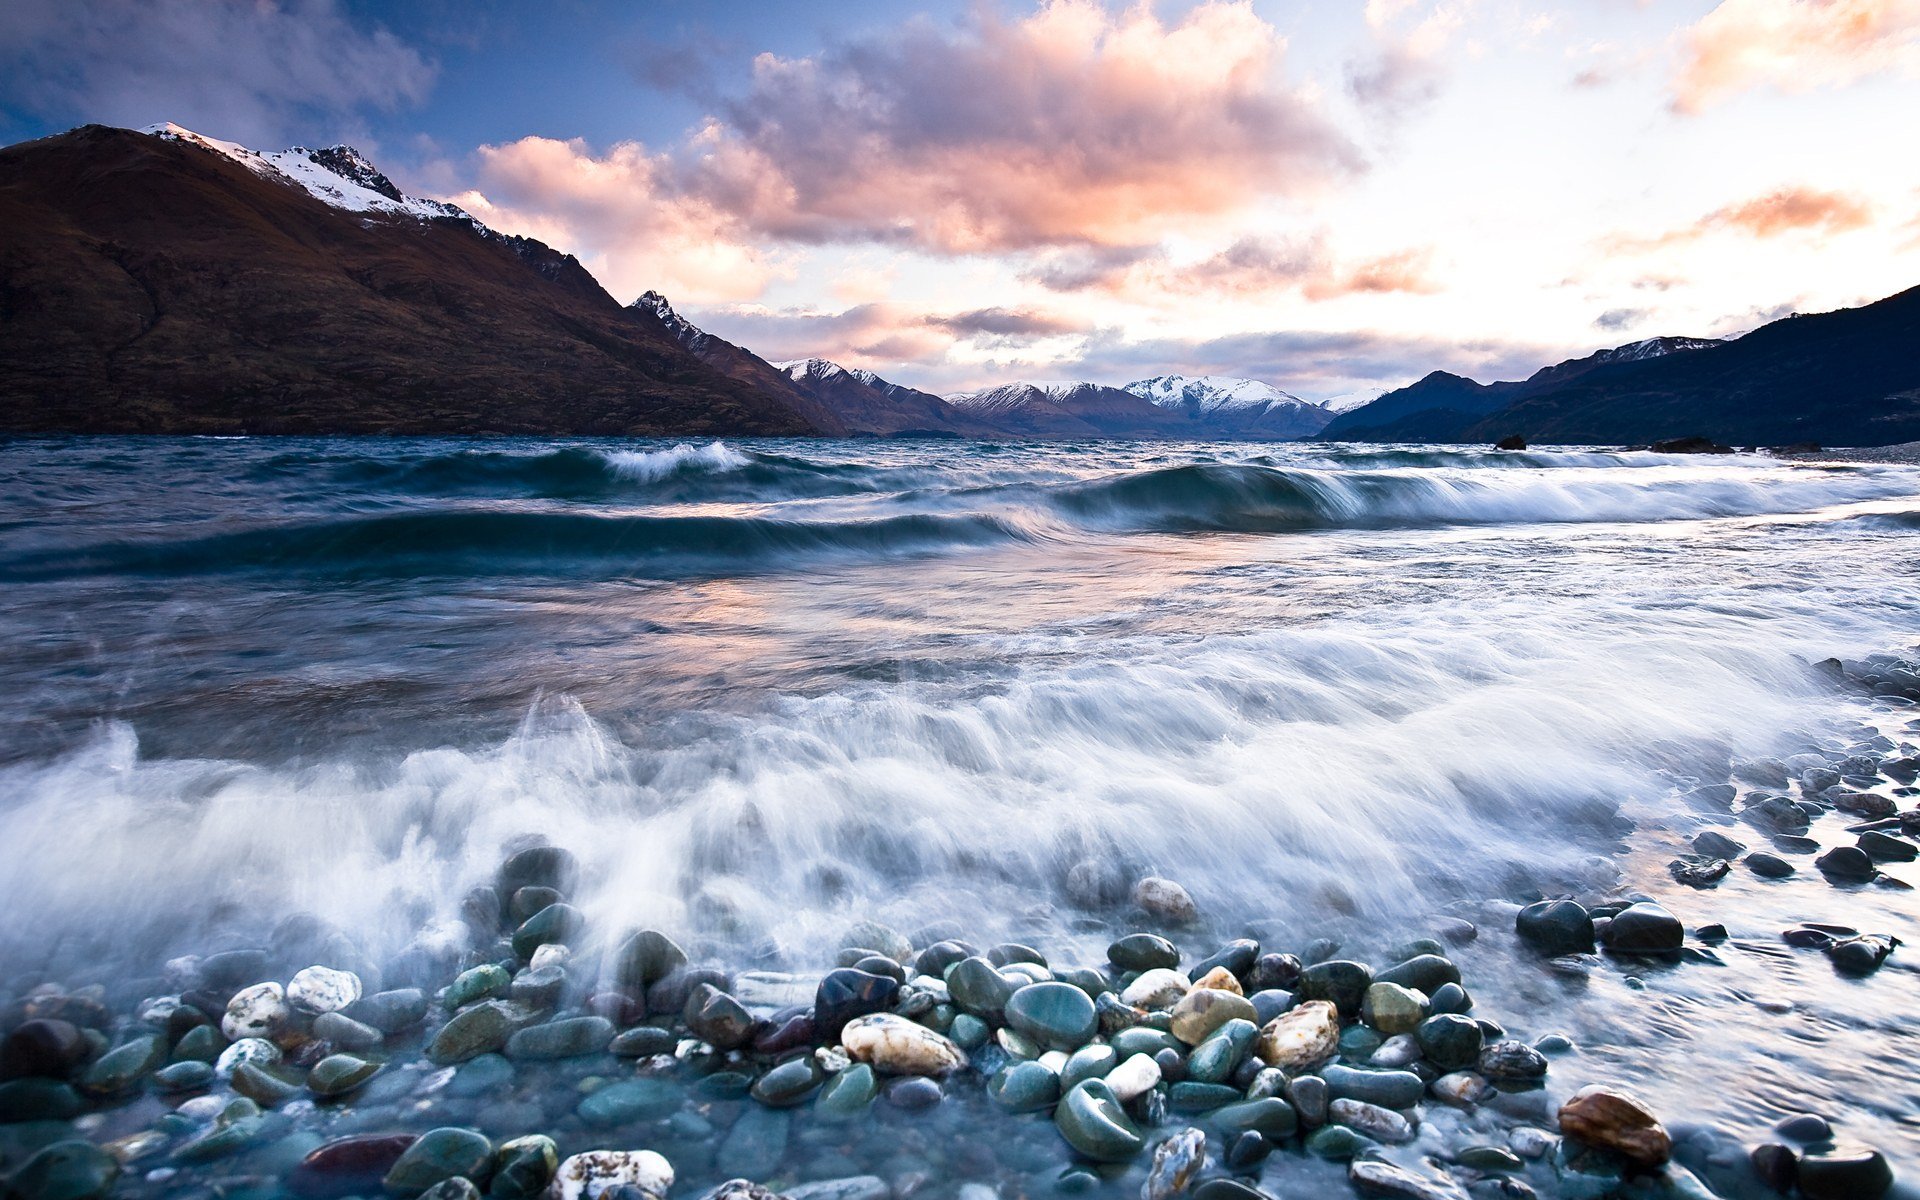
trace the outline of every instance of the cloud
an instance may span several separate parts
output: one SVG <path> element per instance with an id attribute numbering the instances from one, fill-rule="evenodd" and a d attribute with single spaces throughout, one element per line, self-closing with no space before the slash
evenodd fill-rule
<path id="1" fill-rule="evenodd" d="M 1244 2 L 1202 2 L 1169 24 L 1144 4 L 1115 14 L 1090 0 L 1050 0 L 1024 19 L 1006 21 L 984 5 L 958 27 L 918 19 L 890 32 L 837 43 L 811 58 L 757 57 L 746 92 L 723 104 L 682 144 L 657 151 L 629 142 L 598 154 L 582 144 L 528 141 L 485 149 L 482 192 L 507 191 L 514 212 L 574 211 L 582 188 L 594 191 L 596 219 L 576 226 L 603 240 L 591 248 L 606 260 L 659 241 L 617 226 L 646 227 L 661 209 L 694 211 L 715 237 L 732 244 L 873 242 L 953 255 L 1056 246 L 1136 246 L 1240 211 L 1265 198 L 1309 196 L 1364 168 L 1359 153 L 1309 97 L 1284 81 L 1285 40 Z M 616 176 L 626 181 L 623 194 L 598 183 Z M 572 163 L 556 162 L 554 147 L 564 147 Z"/>
<path id="2" fill-rule="evenodd" d="M 1866 201 L 1847 193 L 1791 185 L 1755 198 L 1723 206 L 1689 225 L 1652 236 L 1616 234 L 1604 240 L 1609 249 L 1636 254 L 1686 244 L 1717 233 L 1734 233 L 1765 240 L 1791 233 L 1810 233 L 1830 236 L 1849 232 L 1872 224 L 1874 211 Z"/>
<path id="3" fill-rule="evenodd" d="M 268 146 L 283 145 L 323 121 L 329 124 L 368 108 L 390 110 L 424 99 L 435 77 L 435 66 L 384 27 L 360 22 L 332 0 L 8 0 L 0 8 L 0 106 L 46 118 L 140 126 L 168 119 L 222 137 Z"/>
<path id="4" fill-rule="evenodd" d="M 1429 293 L 1440 290 L 1429 274 L 1431 250 L 1411 249 L 1350 263 L 1337 261 L 1321 233 L 1289 240 L 1246 236 L 1211 256 L 1185 262 L 1176 261 L 1163 251 L 1128 248 L 1062 252 L 1045 258 L 1024 277 L 1056 291 L 1098 291 L 1139 302 L 1204 294 L 1256 297 L 1294 291 L 1315 302 L 1364 293 L 1412 292 Z"/>
<path id="5" fill-rule="evenodd" d="M 761 356 L 775 361 L 820 356 L 846 365 L 881 370 L 911 364 L 925 366 L 941 364 L 956 347 L 1009 351 L 1091 332 L 1087 323 L 1049 312 L 1014 308 L 985 308 L 950 314 L 928 314 L 894 304 L 878 302 L 856 305 L 838 312 L 741 305 L 713 308 L 691 314 L 696 322 L 718 335 L 752 347 Z"/>
<path id="6" fill-rule="evenodd" d="M 1679 113 L 1696 114 L 1743 91 L 1766 86 L 1788 94 L 1844 85 L 1887 71 L 1920 74 L 1920 0 L 1725 0 L 1683 34 L 1684 58 L 1672 83 L 1672 108 Z"/>
<path id="7" fill-rule="evenodd" d="M 1640 323 L 1649 315 L 1649 310 L 1633 308 L 1616 308 L 1605 311 L 1595 318 L 1593 324 L 1596 328 L 1611 332 L 1619 331 Z"/>
<path id="8" fill-rule="evenodd" d="M 926 324 L 947 330 L 965 338 L 1031 339 L 1086 331 L 1087 325 L 1083 322 L 1050 313 L 997 307 L 989 307 L 944 317 L 929 318 Z"/>
<path id="9" fill-rule="evenodd" d="M 1373 50 L 1366 56 L 1347 65 L 1347 90 L 1361 107 L 1392 119 L 1401 119 L 1436 100 L 1447 78 L 1444 59 L 1450 41 L 1463 24 L 1472 0 L 1426 4 L 1413 0 L 1370 0 L 1363 12 L 1376 42 Z M 1402 19 L 1417 11 L 1419 18 L 1406 28 Z"/>

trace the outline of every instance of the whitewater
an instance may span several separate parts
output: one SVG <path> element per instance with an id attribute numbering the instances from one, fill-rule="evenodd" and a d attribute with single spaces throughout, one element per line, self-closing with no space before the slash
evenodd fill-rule
<path id="1" fill-rule="evenodd" d="M 1913 954 L 1864 980 L 1839 980 L 1822 957 L 1781 946 L 1782 928 L 1819 920 L 1920 940 L 1920 903 L 1903 887 L 1830 888 L 1810 866 L 1778 885 L 1738 869 L 1714 890 L 1686 889 L 1665 868 L 1703 828 L 1758 840 L 1695 802 L 1737 763 L 1868 739 L 1920 740 L 1906 705 L 1840 689 L 1818 661 L 1912 652 L 1920 636 L 1920 468 L 1765 457 L 1289 444 L 91 439 L 18 440 L 0 447 L 0 621 L 10 686 L 0 691 L 0 965 L 15 991 L 45 977 L 133 992 L 157 988 L 168 957 L 260 942 L 301 914 L 342 935 L 374 967 L 445 953 L 462 936 L 461 901 L 531 834 L 573 851 L 583 867 L 576 902 L 594 929 L 662 928 L 705 959 L 766 973 L 827 967 L 849 923 L 964 924 L 969 936 L 1099 952 L 1114 937 L 1112 898 L 1149 873 L 1185 886 L 1209 935 L 1384 952 L 1447 916 L 1483 930 L 1457 957 L 1489 980 L 1484 1015 L 1549 1024 L 1579 1045 L 1583 1071 L 1621 1075 L 1685 1122 L 1757 1137 L 1784 1111 L 1829 1110 L 1911 1170 L 1920 1160 L 1911 1089 Z M 1514 950 L 1513 913 L 1528 899 L 1557 894 L 1657 897 L 1689 924 L 1726 924 L 1717 964 L 1556 976 Z"/>

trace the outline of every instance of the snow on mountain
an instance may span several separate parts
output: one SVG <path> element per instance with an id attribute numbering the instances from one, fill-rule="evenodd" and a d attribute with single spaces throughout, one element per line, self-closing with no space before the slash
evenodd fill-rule
<path id="1" fill-rule="evenodd" d="M 1164 408 L 1188 410 L 1196 409 L 1204 415 L 1224 411 L 1262 409 L 1276 404 L 1310 406 L 1310 403 L 1263 382 L 1249 379 L 1215 376 L 1192 377 L 1181 375 L 1164 375 L 1126 384 L 1123 389 Z"/>
<path id="2" fill-rule="evenodd" d="M 1598 363 L 1640 361 L 1685 351 L 1708 348 L 1721 344 L 1721 340 L 1674 336 L 1665 336 L 1646 339 L 1600 352 L 1592 357 Z"/>
<path id="3" fill-rule="evenodd" d="M 1392 388 L 1365 388 L 1318 401 L 1319 406 L 1336 415 L 1362 408 L 1383 396 Z"/>
<path id="4" fill-rule="evenodd" d="M 424 220 L 449 217 L 468 220 L 484 232 L 492 233 L 457 206 L 439 201 L 404 195 L 388 178 L 351 147 L 342 145 L 318 150 L 296 147 L 280 151 L 259 152 L 236 143 L 210 138 L 167 121 L 139 131 L 150 135 L 190 143 L 239 163 L 263 177 L 274 178 L 296 185 L 327 204 L 347 211 L 404 215 Z"/>
<path id="5" fill-rule="evenodd" d="M 776 362 L 772 365 L 798 382 L 821 382 L 841 376 L 848 376 L 868 386 L 875 386 L 878 377 L 863 371 L 849 371 L 838 364 L 822 358 L 812 357 L 807 359 Z"/>

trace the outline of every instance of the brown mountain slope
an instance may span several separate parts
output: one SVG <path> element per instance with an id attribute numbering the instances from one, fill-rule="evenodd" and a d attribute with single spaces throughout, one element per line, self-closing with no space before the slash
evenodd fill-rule
<path id="1" fill-rule="evenodd" d="M 820 432 L 817 403 L 776 378 L 734 379 L 685 350 L 658 324 L 623 310 L 573 258 L 526 239 L 501 237 L 467 220 L 348 212 L 196 145 L 126 130 L 89 126 L 0 152 L 0 431 L 249 432 L 779 435 Z"/>

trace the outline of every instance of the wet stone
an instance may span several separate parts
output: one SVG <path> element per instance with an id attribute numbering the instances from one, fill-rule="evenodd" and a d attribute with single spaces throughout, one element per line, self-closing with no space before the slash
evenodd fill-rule
<path id="1" fill-rule="evenodd" d="M 1679 951 L 1683 947 L 1685 935 L 1681 922 L 1661 906 L 1650 902 L 1641 902 L 1630 905 L 1614 916 L 1605 931 L 1608 949 L 1625 954 L 1661 954 Z"/>
<path id="2" fill-rule="evenodd" d="M 1148 1175 L 1141 1191 L 1142 1200 L 1170 1200 L 1187 1192 L 1208 1163 L 1206 1135 L 1199 1129 L 1187 1128 L 1178 1131 L 1155 1147 Z"/>
<path id="3" fill-rule="evenodd" d="M 1516 916 L 1516 932 L 1523 942 L 1539 953 L 1549 957 L 1556 957 L 1567 954 L 1592 952 L 1594 945 L 1594 928 L 1592 919 L 1585 908 L 1572 900 L 1561 899 L 1538 902 L 1525 908 Z"/>
<path id="4" fill-rule="evenodd" d="M 730 1050 L 740 1047 L 750 1040 L 756 1028 L 756 1020 L 734 997 L 710 984 L 702 983 L 694 990 L 685 1003 L 683 1019 L 692 1034 L 721 1050 Z"/>
<path id="5" fill-rule="evenodd" d="M 1187 1045 L 1198 1045 L 1229 1022 L 1238 1020 L 1253 1023 L 1258 1014 L 1251 1002 L 1236 993 L 1214 989 L 1195 988 L 1179 999 L 1171 1011 L 1171 1033 Z"/>
<path id="6" fill-rule="evenodd" d="M 1417 1028 L 1416 1035 L 1425 1058 L 1441 1071 L 1456 1070 L 1476 1065 L 1482 1049 L 1484 1033 L 1479 1024 L 1470 1018 L 1456 1014 L 1441 1014 L 1427 1019 Z"/>
<path id="7" fill-rule="evenodd" d="M 1582 1089 L 1561 1106 L 1558 1116 L 1561 1129 L 1565 1135 L 1587 1145 L 1609 1150 L 1638 1165 L 1657 1168 L 1671 1156 L 1671 1139 L 1666 1130 L 1646 1108 L 1630 1097 L 1597 1085 Z"/>
<path id="8" fill-rule="evenodd" d="M 828 973 L 818 985 L 814 1006 L 814 1018 L 820 1037 L 836 1038 L 848 1022 L 868 1015 L 885 1012 L 894 1005 L 900 990 L 899 981 L 887 976 L 874 975 L 851 968 L 841 968 Z"/>
<path id="9" fill-rule="evenodd" d="M 815 1114 L 829 1117 L 848 1118 L 865 1112 L 878 1093 L 878 1081 L 870 1065 L 863 1063 L 858 1063 L 831 1077 L 821 1089 L 814 1105 Z"/>
<path id="10" fill-rule="evenodd" d="M 1840 1145 L 1824 1151 L 1802 1155 L 1798 1165 L 1797 1180 L 1801 1195 L 1808 1200 L 1878 1200 L 1891 1189 L 1893 1182 L 1892 1167 L 1879 1151 L 1860 1146 Z"/>
<path id="11" fill-rule="evenodd" d="M 1745 859 L 1745 864 L 1754 874 L 1763 878 L 1774 879 L 1787 878 L 1795 873 L 1794 867 L 1784 859 L 1771 853 L 1755 851 Z"/>
<path id="12" fill-rule="evenodd" d="M 617 1035 L 608 1046 L 610 1052 L 621 1057 L 634 1058 L 644 1058 L 671 1053 L 676 1043 L 675 1035 L 669 1030 L 652 1026 L 636 1026 Z"/>
<path id="13" fill-rule="evenodd" d="M 1045 1048 L 1071 1051 L 1085 1045 L 1098 1030 L 1094 1001 L 1083 991 L 1069 983 L 1045 982 L 1027 985 L 1015 991 L 1005 1003 L 1006 1022 Z"/>
<path id="14" fill-rule="evenodd" d="M 1428 953 L 1418 955 L 1378 973 L 1373 977 L 1376 982 L 1393 983 L 1428 995 L 1447 983 L 1459 984 L 1461 977 L 1458 967 L 1448 959 L 1438 954 Z"/>
<path id="15" fill-rule="evenodd" d="M 369 1081 L 380 1069 L 380 1064 L 368 1061 L 349 1054 L 334 1054 L 323 1059 L 312 1068 L 306 1080 L 307 1088 L 319 1097 L 328 1098 L 343 1096 Z"/>
<path id="16" fill-rule="evenodd" d="M 1549 1065 L 1545 1055 L 1535 1048 L 1517 1041 L 1501 1040 L 1485 1046 L 1478 1057 L 1478 1073 L 1486 1078 L 1497 1082 L 1516 1083 L 1537 1081 L 1547 1074 Z"/>
<path id="17" fill-rule="evenodd" d="M 778 1065 L 754 1082 L 751 1093 L 753 1098 L 770 1107 L 789 1107 L 802 1103 L 821 1085 L 822 1077 L 812 1057 L 799 1057 Z"/>
<path id="18" fill-rule="evenodd" d="M 636 1122 L 662 1119 L 674 1113 L 681 1105 L 682 1093 L 673 1084 L 655 1078 L 640 1078 L 607 1085 L 582 1100 L 575 1111 L 591 1127 L 610 1128 Z"/>
<path id="19" fill-rule="evenodd" d="M 1418 1103 L 1425 1093 L 1426 1083 L 1411 1071 L 1387 1070 L 1363 1070 L 1331 1064 L 1321 1070 L 1331 1097 L 1358 1100 L 1395 1109 L 1409 1108 Z"/>
<path id="20" fill-rule="evenodd" d="M 1260 952 L 1259 942 L 1244 938 L 1230 941 L 1214 953 L 1193 966 L 1189 972 L 1189 978 L 1196 982 L 1216 971 L 1223 971 L 1236 978 L 1248 975 L 1258 960 Z"/>
<path id="21" fill-rule="evenodd" d="M 1317 962 L 1303 970 L 1295 991 L 1301 1001 L 1325 1001 L 1333 1004 L 1341 1016 L 1350 1019 L 1358 1016 L 1366 991 L 1373 981 L 1371 970 L 1362 963 L 1345 960 Z"/>
<path id="22" fill-rule="evenodd" d="M 56 1019 L 36 1019 L 24 1022 L 7 1034 L 0 1044 L 0 1079 L 14 1079 L 31 1076 L 65 1079 L 88 1053 L 87 1043 L 79 1028 L 69 1021 Z"/>
<path id="23" fill-rule="evenodd" d="M 884 1093 L 885 1099 L 894 1106 L 909 1111 L 923 1110 L 939 1105 L 945 1097 L 939 1084 L 934 1079 L 923 1077 L 904 1077 L 892 1081 L 885 1086 Z"/>
<path id="24" fill-rule="evenodd" d="M 494 1150 L 487 1138 L 471 1130 L 443 1126 L 423 1134 L 407 1148 L 383 1178 L 383 1187 L 398 1195 L 416 1195 L 447 1179 L 464 1177 L 470 1180 L 485 1181 L 490 1177 Z"/>
<path id="25" fill-rule="evenodd" d="M 451 1012 L 483 999 L 504 993 L 511 982 L 511 977 L 505 969 L 489 962 L 460 973 L 448 987 L 442 999 L 443 1006 Z"/>
<path id="26" fill-rule="evenodd" d="M 643 930 L 630 935 L 615 954 L 616 979 L 622 987 L 644 991 L 688 962 L 686 954 L 672 939 L 657 931 Z"/>
<path id="27" fill-rule="evenodd" d="M 1091 1080 L 1082 1083 L 1064 1095 L 1055 1108 L 1054 1122 L 1062 1137 L 1080 1154 L 1099 1162 L 1122 1162 L 1130 1160 L 1144 1148 L 1144 1138 L 1139 1128 L 1125 1111 L 1109 1087 L 1103 1081 Z"/>
<path id="28" fill-rule="evenodd" d="M 345 1009 L 345 1015 L 389 1035 L 403 1032 L 421 1023 L 428 1013 L 430 1004 L 424 992 L 417 988 L 404 988 L 381 992 L 364 998 Z"/>
<path id="29" fill-rule="evenodd" d="M 530 1134 L 503 1143 L 496 1151 L 488 1194 L 496 1200 L 532 1200 L 545 1190 L 556 1172 L 559 1160 L 555 1143 L 549 1136 Z"/>
<path id="30" fill-rule="evenodd" d="M 58 1141 L 37 1151 L 8 1176 L 5 1193 L 9 1200 L 99 1200 L 109 1194 L 120 1172 L 120 1164 L 113 1156 L 85 1141 Z"/>

